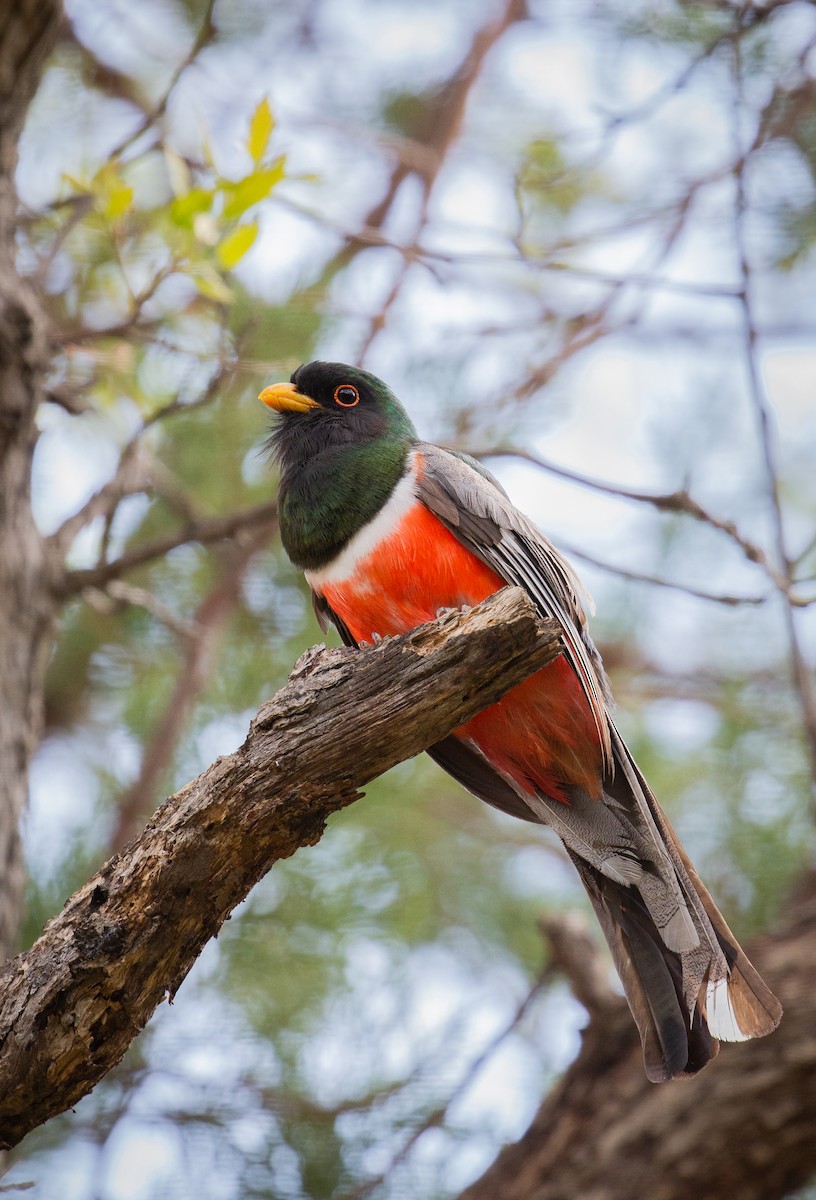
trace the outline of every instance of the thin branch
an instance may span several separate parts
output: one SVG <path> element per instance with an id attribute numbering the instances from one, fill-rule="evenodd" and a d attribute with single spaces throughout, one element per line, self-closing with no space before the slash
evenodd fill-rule
<path id="1" fill-rule="evenodd" d="M 741 534 L 733 522 L 716 516 L 704 508 L 684 489 L 668 493 L 654 493 L 628 488 L 571 470 L 524 448 L 510 446 L 470 450 L 471 456 L 481 459 L 496 457 L 513 457 L 530 463 L 555 476 L 597 492 L 651 505 L 660 511 L 687 515 L 727 535 L 739 547 L 746 558 L 761 567 L 777 588 L 786 594 L 790 592 L 791 582 L 777 570 L 761 547 Z M 760 602 L 760 598 L 748 602 Z"/>
<path id="2" fill-rule="evenodd" d="M 359 250 L 370 244 L 370 238 L 379 236 L 404 180 L 411 175 L 418 176 L 422 189 L 422 210 L 418 223 L 419 230 L 424 227 L 429 199 L 443 165 L 459 134 L 470 95 L 481 73 L 489 53 L 509 28 L 526 17 L 526 0 L 506 0 L 500 13 L 476 31 L 466 54 L 453 73 L 437 91 L 422 117 L 420 126 L 411 140 L 400 139 L 398 157 L 383 195 L 366 214 L 359 231 L 348 231 L 343 235 L 344 245 L 324 269 L 324 276 L 331 276 L 347 265 Z M 388 308 L 394 302 L 391 297 L 387 302 Z M 410 252 L 402 256 L 407 262 Z M 398 293 L 400 285 L 399 281 L 395 286 Z M 364 357 L 365 347 L 359 357 Z"/>
<path id="3" fill-rule="evenodd" d="M 45 401 L 56 405 L 71 415 L 80 415 L 91 410 L 91 405 L 74 389 L 65 383 L 49 386 L 45 388 L 43 397 Z"/>
<path id="4" fill-rule="evenodd" d="M 277 196 L 274 201 L 348 240 L 358 240 L 369 246 L 377 246 L 394 250 L 409 261 L 434 261 L 453 266 L 480 266 L 516 264 L 525 267 L 590 281 L 609 287 L 632 286 L 647 289 L 663 290 L 681 295 L 738 299 L 740 288 L 730 284 L 679 280 L 638 272 L 614 273 L 586 266 L 552 260 L 548 255 L 539 258 L 506 253 L 493 253 L 481 251 L 444 251 L 397 241 L 383 234 L 380 229 L 364 226 L 354 230 L 342 222 L 287 197 Z"/>
<path id="5" fill-rule="evenodd" d="M 144 491 L 151 486 L 192 524 L 202 518 L 195 512 L 189 499 L 164 465 L 148 455 L 141 443 L 145 432 L 160 421 L 181 412 L 187 413 L 207 405 L 218 395 L 225 380 L 234 370 L 234 364 L 223 359 L 198 397 L 190 401 L 174 400 L 151 414 L 122 450 L 118 466 L 111 479 L 89 499 L 81 509 L 66 520 L 50 538 L 50 544 L 56 547 L 59 554 L 63 555 L 82 529 L 98 516 L 106 518 L 98 567 L 105 563 L 112 525 L 118 506 L 125 497 Z"/>
<path id="6" fill-rule="evenodd" d="M 603 955 L 598 944 L 590 935 L 585 921 L 579 913 L 564 912 L 541 917 L 539 924 L 549 947 L 549 962 L 551 969 L 563 973 L 569 982 L 574 995 L 590 1014 L 602 1017 L 611 1010 L 626 1010 L 625 998 L 611 987 L 609 959 Z"/>
<path id="7" fill-rule="evenodd" d="M 71 197 L 68 215 L 54 236 L 46 252 L 38 264 L 33 276 L 33 283 L 39 290 L 44 287 L 49 270 L 65 242 L 71 233 L 93 207 L 93 197 L 87 193 Z"/>
<path id="8" fill-rule="evenodd" d="M 31 949 L 2 968 L 0 986 L 0 1146 L 9 1148 L 40 1123 L 78 1101 L 120 1058 L 162 999 L 174 995 L 204 945 L 256 882 L 278 860 L 319 839 L 329 815 L 356 800 L 359 788 L 387 769 L 443 738 L 561 653 L 560 627 L 553 621 L 541 621 L 523 590 L 506 588 L 468 612 L 453 612 L 404 636 L 365 651 L 311 649 L 298 663 L 288 685 L 259 710 L 244 746 L 216 763 L 163 804 L 143 833 L 69 900 Z"/>
<path id="9" fill-rule="evenodd" d="M 470 1063 L 456 1085 L 446 1098 L 445 1103 L 433 1109 L 411 1132 L 402 1145 L 392 1156 L 386 1168 L 351 1190 L 341 1194 L 337 1200 L 365 1200 L 391 1176 L 395 1169 L 405 1161 L 421 1137 L 432 1128 L 444 1128 L 448 1122 L 450 1110 L 472 1084 L 482 1069 L 520 1025 L 552 975 L 549 964 L 543 969 L 506 1024 Z"/>
<path id="10" fill-rule="evenodd" d="M 79 345 L 89 342 L 114 338 L 132 338 L 137 325 L 141 334 L 160 327 L 162 323 L 160 317 L 141 322 L 142 311 L 145 305 L 152 299 L 159 287 L 176 269 L 177 263 L 172 260 L 159 270 L 141 292 L 132 298 L 131 311 L 125 318 L 111 325 L 102 327 L 80 326 L 61 331 L 53 338 L 58 346 Z M 124 269 L 119 266 L 127 288 L 127 278 Z"/>
<path id="11" fill-rule="evenodd" d="M 175 69 L 161 99 L 152 111 L 146 114 L 135 130 L 122 139 L 109 154 L 110 159 L 118 159 L 145 133 L 163 117 L 173 92 L 185 70 L 192 64 L 201 52 L 214 38 L 217 32 L 213 20 L 213 16 L 216 0 L 208 0 L 204 15 L 197 34 L 187 54 Z"/>
<path id="12" fill-rule="evenodd" d="M 110 515 L 125 497 L 145 491 L 150 485 L 150 465 L 146 457 L 138 452 L 136 444 L 132 441 L 123 453 L 115 473 L 106 484 L 90 497 L 78 511 L 67 518 L 47 541 L 55 554 L 64 555 L 79 533 L 97 517 Z"/>
<path id="13" fill-rule="evenodd" d="M 744 596 L 710 592 L 681 582 L 669 580 L 662 577 L 626 568 L 614 563 L 603 560 L 571 544 L 559 539 L 559 547 L 568 555 L 606 572 L 634 581 L 666 588 L 686 594 L 696 598 L 733 607 L 745 605 L 760 605 L 767 602 L 769 596 Z"/>
<path id="14" fill-rule="evenodd" d="M 102 613 L 109 614 L 124 605 L 134 606 L 144 610 L 186 642 L 193 640 L 197 634 L 196 623 L 179 618 L 168 606 L 152 593 L 119 580 L 111 580 L 104 589 L 88 588 L 82 594 L 84 599 L 94 608 Z"/>
<path id="15" fill-rule="evenodd" d="M 59 596 L 64 599 L 74 595 L 88 587 L 104 588 L 110 580 L 118 578 L 135 568 L 162 557 L 177 547 L 192 542 L 207 544 L 233 536 L 240 531 L 253 529 L 266 525 L 273 525 L 277 517 L 277 502 L 272 500 L 222 516 L 200 518 L 175 531 L 133 548 L 112 561 L 99 563 L 95 567 L 68 571 L 56 589 Z"/>
<path id="16" fill-rule="evenodd" d="M 235 371 L 235 363 L 231 358 L 228 362 L 221 356 L 218 367 L 202 391 L 195 399 L 187 401 L 177 398 L 154 412 L 146 419 L 143 427 L 138 436 L 157 423 L 179 413 L 187 413 L 201 409 L 211 403 L 219 394 Z"/>
<path id="17" fill-rule="evenodd" d="M 787 547 L 787 537 L 780 495 L 779 480 L 769 407 L 758 364 L 758 334 L 754 319 L 753 300 L 753 281 L 746 226 L 748 207 L 745 179 L 746 155 L 735 175 L 734 234 L 741 275 L 740 307 L 742 318 L 745 355 L 750 398 L 757 424 L 773 526 L 780 585 L 793 681 L 802 715 L 803 729 L 810 762 L 812 787 L 816 795 L 816 693 L 813 686 L 812 672 L 802 646 L 798 624 L 791 600 L 793 577 L 793 563 Z M 736 100 L 733 118 L 733 136 L 738 149 L 740 140 L 739 119 L 739 106 L 742 96 L 743 72 L 740 37 L 735 37 L 733 43 Z"/>
<path id="18" fill-rule="evenodd" d="M 114 853 L 136 835 L 156 801 L 156 791 L 169 768 L 192 709 L 217 664 L 219 648 L 229 621 L 240 599 L 246 571 L 252 559 L 272 536 L 274 525 L 270 523 L 228 545 L 222 560 L 219 580 L 199 604 L 190 627 L 183 658 L 173 689 L 144 750 L 138 776 L 117 803 L 115 826 L 109 842 L 109 852 Z M 114 581 L 108 585 L 108 590 L 125 585 Z"/>

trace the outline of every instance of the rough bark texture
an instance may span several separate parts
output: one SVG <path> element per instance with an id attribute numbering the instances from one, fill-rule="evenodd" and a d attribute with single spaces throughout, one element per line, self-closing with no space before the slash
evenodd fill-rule
<path id="1" fill-rule="evenodd" d="M 320 838 L 328 815 L 355 800 L 360 785 L 443 737 L 559 653 L 559 626 L 539 620 L 529 599 L 520 589 L 506 589 L 466 614 L 454 614 L 361 654 L 351 650 L 311 651 L 298 664 L 288 685 L 258 712 L 245 744 L 165 802 L 141 836 L 71 898 L 31 950 L 6 964 L 0 976 L 0 1146 L 11 1147 L 38 1124 L 76 1102 L 115 1064 L 165 995 L 172 997 L 206 941 L 275 861 Z"/>
<path id="2" fill-rule="evenodd" d="M 17 272 L 15 260 L 16 195 L 14 185 L 18 138 L 47 56 L 55 42 L 62 21 L 59 0 L 6 0 L 0 13 L 0 765 L 0 958 L 12 950 L 18 927 L 24 878 L 19 826 L 27 795 L 28 766 L 41 731 L 45 667 L 53 629 L 55 602 L 48 574 L 49 562 L 33 520 L 30 501 L 31 464 L 36 437 L 35 416 L 49 359 L 44 323 L 36 298 Z"/>
<path id="3" fill-rule="evenodd" d="M 461 1195 L 460 1200 L 628 1200 L 682 1200 L 727 1197 L 731 1200 L 774 1200 L 805 1184 L 816 1170 L 816 882 L 809 879 L 809 894 L 803 895 L 773 939 L 761 939 L 749 948 L 750 956 L 786 1009 L 780 1027 L 767 1038 L 735 1045 L 723 1044 L 718 1058 L 696 1077 L 656 1087 L 645 1080 L 638 1038 L 628 1010 L 622 999 L 593 1001 L 586 987 L 575 989 L 593 1011 L 578 1058 L 544 1102 L 526 1135 L 504 1151 L 484 1176 Z"/>

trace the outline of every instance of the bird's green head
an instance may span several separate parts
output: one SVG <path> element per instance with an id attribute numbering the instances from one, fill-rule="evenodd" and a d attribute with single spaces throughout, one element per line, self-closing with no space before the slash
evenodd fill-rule
<path id="1" fill-rule="evenodd" d="M 413 424 L 397 398 L 384 382 L 362 369 L 339 363 L 317 361 L 299 366 L 288 382 L 265 387 L 259 398 L 280 416 L 271 435 L 270 447 L 281 468 L 280 519 L 283 543 L 293 561 L 309 570 L 330 561 L 356 531 L 375 516 L 404 472 L 408 453 L 417 436 Z"/>

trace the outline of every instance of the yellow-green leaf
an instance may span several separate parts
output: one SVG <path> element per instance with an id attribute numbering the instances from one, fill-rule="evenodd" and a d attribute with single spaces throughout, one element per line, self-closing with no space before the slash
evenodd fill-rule
<path id="1" fill-rule="evenodd" d="M 213 200 L 213 192 L 207 189 L 199 188 L 193 188 L 184 195 L 177 196 L 173 201 L 170 208 L 171 218 L 175 223 L 189 228 L 192 224 L 194 218 L 197 214 L 206 212 L 211 208 Z"/>
<path id="2" fill-rule="evenodd" d="M 267 168 L 261 169 L 236 183 L 227 182 L 223 186 L 225 201 L 223 215 L 226 221 L 234 220 L 243 215 L 248 208 L 266 198 L 274 187 L 284 178 L 285 159 L 281 156 Z"/>
<path id="3" fill-rule="evenodd" d="M 254 162 L 259 163 L 266 151 L 274 125 L 274 121 L 268 101 L 265 97 L 258 105 L 251 119 L 249 133 L 246 145 Z"/>
<path id="4" fill-rule="evenodd" d="M 117 181 L 110 186 L 105 197 L 104 212 L 108 219 L 113 220 L 121 216 L 130 208 L 134 196 L 133 187 Z"/>
<path id="5" fill-rule="evenodd" d="M 258 226 L 255 221 L 244 225 L 240 225 L 225 237 L 216 249 L 216 255 L 221 266 L 228 270 L 233 268 L 243 257 L 252 246 L 258 234 Z"/>

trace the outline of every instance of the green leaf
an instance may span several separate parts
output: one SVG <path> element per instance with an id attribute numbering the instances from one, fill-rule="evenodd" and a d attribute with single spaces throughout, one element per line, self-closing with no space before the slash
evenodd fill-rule
<path id="1" fill-rule="evenodd" d="M 259 163 L 266 151 L 274 125 L 274 121 L 268 101 L 265 97 L 258 105 L 251 120 L 248 138 L 246 144 L 249 152 L 254 162 Z"/>
<path id="2" fill-rule="evenodd" d="M 193 219 L 198 213 L 206 212 L 211 208 L 213 200 L 213 192 L 203 188 L 193 188 L 185 194 L 177 196 L 173 201 L 170 210 L 171 218 L 174 223 L 188 228 L 192 226 Z"/>
<path id="3" fill-rule="evenodd" d="M 235 220 L 244 214 L 248 208 L 266 198 L 273 189 L 284 178 L 285 158 L 282 156 L 267 168 L 255 172 L 237 183 L 227 182 L 222 185 L 225 201 L 223 216 L 227 220 Z"/>
<path id="4" fill-rule="evenodd" d="M 251 222 L 237 227 L 223 239 L 216 250 L 216 255 L 221 266 L 227 270 L 231 269 L 241 260 L 251 247 L 256 239 L 258 232 L 258 222 Z"/>

